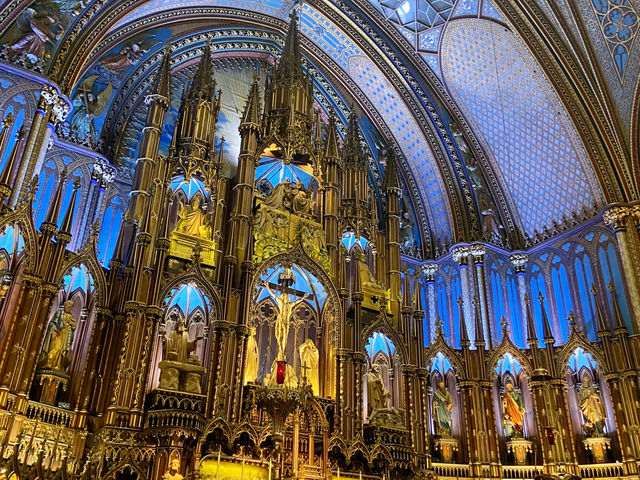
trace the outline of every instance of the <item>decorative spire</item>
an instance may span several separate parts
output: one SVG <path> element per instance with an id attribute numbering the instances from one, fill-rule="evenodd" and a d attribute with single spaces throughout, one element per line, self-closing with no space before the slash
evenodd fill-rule
<path id="1" fill-rule="evenodd" d="M 407 309 L 410 312 L 413 308 L 410 288 L 409 279 L 409 274 L 406 266 L 404 270 L 403 281 L 403 310 Z"/>
<path id="2" fill-rule="evenodd" d="M 261 111 L 260 96 L 259 77 L 255 74 L 250 89 L 241 119 L 241 129 L 243 124 L 249 124 L 260 125 L 261 121 Z"/>
<path id="3" fill-rule="evenodd" d="M 610 335 L 609 329 L 606 324 L 606 321 L 603 314 L 600 303 L 597 296 L 597 290 L 593 282 L 590 290 L 593 296 L 596 310 L 596 314 L 598 333 L 599 337 L 608 336 Z"/>
<path id="4" fill-rule="evenodd" d="M 342 151 L 345 164 L 351 166 L 361 165 L 364 161 L 364 156 L 360 144 L 360 131 L 358 125 L 357 114 L 353 105 L 352 104 L 348 120 L 347 131 Z"/>
<path id="5" fill-rule="evenodd" d="M 211 57 L 211 48 L 210 43 L 208 40 L 205 46 L 195 75 L 189 90 L 188 97 L 192 98 L 199 97 L 208 99 L 212 99 L 214 96 L 216 84 L 215 80 L 213 78 L 213 73 Z"/>
<path id="6" fill-rule="evenodd" d="M 304 77 L 303 73 L 300 50 L 298 28 L 298 19 L 295 7 L 291 12 L 289 25 L 286 36 L 285 43 L 282 54 L 277 67 L 274 73 L 274 78 L 278 81 L 286 80 L 290 82 Z"/>
<path id="7" fill-rule="evenodd" d="M 63 217 L 60 227 L 59 232 L 63 233 L 70 234 L 72 225 L 76 202 L 78 192 L 80 188 L 80 182 L 78 177 L 76 177 L 73 184 L 73 190 L 71 200 Z"/>
<path id="8" fill-rule="evenodd" d="M 460 329 L 460 343 L 461 347 L 468 347 L 470 344 L 464 313 L 464 302 L 462 298 L 463 297 L 459 297 L 457 302 L 459 307 Z"/>
<path id="9" fill-rule="evenodd" d="M 168 44 L 164 51 L 162 59 L 151 89 L 152 95 L 158 96 L 164 98 L 169 104 L 171 97 L 171 49 Z"/>
<path id="10" fill-rule="evenodd" d="M 613 309 L 614 325 L 614 331 L 617 333 L 624 332 L 622 333 L 627 333 L 627 331 L 623 321 L 616 291 L 615 285 L 612 278 L 608 286 L 609 291 L 611 292 Z"/>
<path id="11" fill-rule="evenodd" d="M 328 130 L 326 146 L 325 153 L 325 158 L 331 158 L 335 159 L 339 158 L 340 152 L 339 154 L 338 140 L 337 142 L 338 135 L 336 121 L 335 116 L 333 108 L 330 113 Z"/>
<path id="12" fill-rule="evenodd" d="M 528 294 L 525 294 L 524 300 L 526 305 L 527 334 L 527 341 L 529 345 L 533 345 L 538 346 L 538 338 L 532 313 L 531 311 L 530 298 Z"/>
<path id="13" fill-rule="evenodd" d="M 422 302 L 422 298 L 420 286 L 419 276 L 419 272 L 420 271 L 416 270 L 415 275 L 416 283 L 414 304 L 416 313 L 420 313 L 424 315 L 423 307 Z"/>
<path id="14" fill-rule="evenodd" d="M 540 305 L 541 309 L 543 332 L 543 337 L 546 343 L 550 343 L 552 346 L 555 342 L 555 338 L 554 340 L 553 334 L 551 330 L 550 323 L 546 310 L 544 306 L 544 298 L 540 292 L 538 292 L 538 298 Z"/>
<path id="15" fill-rule="evenodd" d="M 67 175 L 66 166 L 61 173 L 59 183 L 56 191 L 53 198 L 51 205 L 43 222 L 42 226 L 47 225 L 57 227 L 57 221 L 59 214 L 61 206 L 63 189 Z"/>
<path id="16" fill-rule="evenodd" d="M 387 161 L 385 173 L 384 183 L 384 187 L 386 191 L 393 190 L 400 191 L 401 187 L 399 176 L 396 163 L 395 155 L 389 146 L 387 149 Z"/>
<path id="17" fill-rule="evenodd" d="M 362 261 L 359 255 L 359 252 L 356 252 L 355 255 L 356 259 L 356 263 L 354 271 L 353 289 L 352 294 L 352 301 L 354 294 L 361 294 L 362 290 L 362 285 L 360 269 L 360 262 Z"/>
<path id="18" fill-rule="evenodd" d="M 24 133 L 22 125 L 16 134 L 16 140 L 3 169 L 0 175 L 0 203 L 10 195 L 12 187 L 11 177 L 16 164 L 19 149 Z M 4 135 L 5 130 L 3 127 L 3 131 L 0 135 Z M 0 143 L 2 143 L 3 138 L 0 138 Z"/>
<path id="19" fill-rule="evenodd" d="M 475 295 L 473 300 L 475 320 L 475 344 L 476 348 L 484 347 L 486 345 L 484 335 L 484 331 L 481 314 L 480 303 L 478 299 L 477 295 Z"/>
<path id="20" fill-rule="evenodd" d="M 0 131 L 0 154 L 3 152 L 8 142 L 9 134 L 13 126 L 15 119 L 14 115 L 10 111 L 5 117 L 3 121 L 2 129 Z"/>

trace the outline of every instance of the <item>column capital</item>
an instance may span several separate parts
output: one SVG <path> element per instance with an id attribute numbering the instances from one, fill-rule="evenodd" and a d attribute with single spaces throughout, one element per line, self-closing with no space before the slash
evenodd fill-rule
<path id="1" fill-rule="evenodd" d="M 524 273 L 529 256 L 523 252 L 517 252 L 510 255 L 509 259 L 514 266 L 517 273 Z"/>
<path id="2" fill-rule="evenodd" d="M 452 255 L 453 260 L 461 266 L 466 264 L 467 258 L 471 252 L 469 251 L 471 250 L 470 245 L 466 244 L 460 244 L 452 247 L 450 251 Z"/>
<path id="3" fill-rule="evenodd" d="M 484 262 L 484 257 L 486 254 L 486 246 L 481 243 L 476 243 L 469 246 L 469 251 L 473 258 L 474 264 L 480 264 Z"/>
<path id="4" fill-rule="evenodd" d="M 606 207 L 603 213 L 603 221 L 617 231 L 624 230 L 626 227 L 625 223 L 628 218 L 633 217 L 640 219 L 640 203 L 635 202 L 630 204 L 613 204 Z"/>
<path id="5" fill-rule="evenodd" d="M 437 271 L 439 267 L 437 263 L 433 262 L 434 263 L 427 263 L 423 265 L 422 266 L 422 272 L 425 276 L 427 282 L 434 282 L 435 280 L 435 274 Z"/>

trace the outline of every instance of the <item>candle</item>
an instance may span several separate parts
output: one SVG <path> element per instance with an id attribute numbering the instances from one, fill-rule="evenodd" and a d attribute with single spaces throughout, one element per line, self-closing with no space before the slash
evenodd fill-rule
<path id="1" fill-rule="evenodd" d="M 217 465 L 216 480 L 219 480 L 220 467 L 221 459 L 221 445 L 220 447 L 217 459 Z"/>

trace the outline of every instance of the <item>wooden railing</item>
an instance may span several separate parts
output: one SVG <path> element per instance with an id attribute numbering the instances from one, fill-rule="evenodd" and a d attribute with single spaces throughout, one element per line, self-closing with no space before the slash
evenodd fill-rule
<path id="1" fill-rule="evenodd" d="M 580 472 L 580 476 L 584 479 L 596 478 L 601 479 L 614 478 L 616 479 L 624 475 L 623 466 L 621 463 L 616 462 L 616 463 L 599 464 L 589 465 L 583 465 L 579 466 Z"/>
<path id="2" fill-rule="evenodd" d="M 27 418 L 28 418 L 55 425 L 60 425 L 68 427 L 71 425 L 73 418 L 73 412 L 50 405 L 48 405 L 32 401 L 29 401 L 26 413 Z"/>

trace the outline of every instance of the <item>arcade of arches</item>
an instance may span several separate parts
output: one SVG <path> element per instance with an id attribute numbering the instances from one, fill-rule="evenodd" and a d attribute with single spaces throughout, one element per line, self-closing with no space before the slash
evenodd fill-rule
<path id="1" fill-rule="evenodd" d="M 639 0 L 139 0 L 3 0 L 0 13 L 0 480 L 230 480 L 573 479 L 640 479 L 640 63 Z"/>

